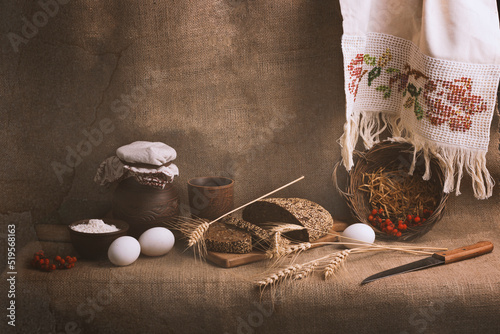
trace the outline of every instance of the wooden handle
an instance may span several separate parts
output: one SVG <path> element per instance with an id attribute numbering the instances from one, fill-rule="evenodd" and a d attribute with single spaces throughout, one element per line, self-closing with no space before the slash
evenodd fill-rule
<path id="1" fill-rule="evenodd" d="M 492 252 L 493 248 L 493 244 L 488 241 L 482 241 L 475 244 L 463 247 L 448 251 L 441 252 L 433 254 L 433 257 L 445 261 L 445 264 L 456 262 L 479 256 L 485 254 Z"/>

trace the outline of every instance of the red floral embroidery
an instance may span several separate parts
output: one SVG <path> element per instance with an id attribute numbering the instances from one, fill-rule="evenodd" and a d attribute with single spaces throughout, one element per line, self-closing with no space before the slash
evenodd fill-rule
<path id="1" fill-rule="evenodd" d="M 449 127 L 452 131 L 467 131 L 471 128 L 473 114 L 487 111 L 487 104 L 481 96 L 472 94 L 472 88 L 473 82 L 471 78 L 463 77 L 452 81 L 437 79 L 430 79 L 422 73 L 412 68 L 407 64 L 403 70 L 389 67 L 385 68 L 392 59 L 390 51 L 389 49 L 378 59 L 367 54 L 358 54 L 351 61 L 347 67 L 350 81 L 347 88 L 356 101 L 359 85 L 364 75 L 368 73 L 367 85 L 370 86 L 384 72 L 389 74 L 389 78 L 386 84 L 375 86 L 376 90 L 383 93 L 385 99 L 389 99 L 396 84 L 397 90 L 405 99 L 403 106 L 408 109 L 412 107 L 418 121 L 425 116 L 432 125 L 439 126 L 444 123 L 448 123 Z M 419 100 L 422 95 L 427 107 L 425 113 Z M 420 79 L 424 80 L 423 86 L 416 81 Z M 371 69 L 363 69 L 364 64 L 369 65 Z"/>
<path id="2" fill-rule="evenodd" d="M 359 54 L 354 58 L 353 58 L 348 66 L 348 73 L 349 71 L 351 81 L 348 85 L 348 90 L 353 96 L 355 101 L 358 90 L 359 84 L 363 76 L 368 70 L 363 71 L 364 54 Z"/>
<path id="3" fill-rule="evenodd" d="M 453 81 L 441 80 L 437 79 L 433 80 L 428 80 L 424 88 L 423 96 L 428 108 L 426 115 L 432 125 L 439 125 L 443 123 L 448 122 L 450 129 L 454 131 L 460 131 L 464 132 L 470 129 L 472 125 L 472 116 L 477 113 L 485 112 L 487 109 L 487 104 L 480 95 L 472 95 L 472 86 L 473 82 L 471 78 L 462 77 Z"/>

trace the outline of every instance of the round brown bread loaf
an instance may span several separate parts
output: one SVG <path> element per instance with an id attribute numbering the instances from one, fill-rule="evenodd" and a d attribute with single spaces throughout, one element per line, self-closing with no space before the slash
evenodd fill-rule
<path id="1" fill-rule="evenodd" d="M 246 207 L 242 214 L 242 218 L 247 221 L 256 225 L 260 225 L 267 222 L 278 222 L 303 225 L 306 229 L 305 230 L 290 232 L 286 234 L 291 238 L 303 241 L 313 241 L 318 239 L 325 235 L 333 227 L 333 219 L 329 212 L 317 203 L 305 199 L 297 198 L 268 198 L 256 202 Z"/>

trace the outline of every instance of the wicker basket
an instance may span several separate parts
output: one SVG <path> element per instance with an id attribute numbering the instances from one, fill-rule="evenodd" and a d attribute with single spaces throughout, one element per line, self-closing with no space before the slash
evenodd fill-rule
<path id="1" fill-rule="evenodd" d="M 367 224 L 373 227 L 379 239 L 403 241 L 410 241 L 423 235 L 429 231 L 442 217 L 448 195 L 442 192 L 444 179 L 442 171 L 435 159 L 431 159 L 430 163 L 431 173 L 431 179 L 427 182 L 435 182 L 439 185 L 438 190 L 431 196 L 434 196 L 437 204 L 432 213 L 423 224 L 409 228 L 399 237 L 390 235 L 383 232 L 368 221 L 368 216 L 372 208 L 369 202 L 369 196 L 367 192 L 359 190 L 364 181 L 364 174 L 374 172 L 383 166 L 387 171 L 392 170 L 404 171 L 404 176 L 408 173 L 411 161 L 413 160 L 413 148 L 410 144 L 385 141 L 374 146 L 369 150 L 363 153 L 355 152 L 355 163 L 348 175 L 345 191 L 341 189 L 337 181 L 337 169 L 340 163 L 336 164 L 333 174 L 333 182 L 339 192 L 345 199 L 356 221 Z M 423 174 L 425 170 L 425 164 L 422 157 L 418 157 L 414 175 Z"/>

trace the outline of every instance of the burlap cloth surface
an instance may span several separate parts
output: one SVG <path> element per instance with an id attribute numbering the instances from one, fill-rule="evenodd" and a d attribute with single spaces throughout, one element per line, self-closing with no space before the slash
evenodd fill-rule
<path id="1" fill-rule="evenodd" d="M 191 252 L 184 252 L 184 243 L 178 242 L 173 251 L 164 257 L 156 258 L 142 257 L 131 266 L 117 268 L 104 260 L 96 262 L 82 261 L 72 270 L 45 273 L 26 268 L 18 271 L 18 326 L 22 333 L 46 333 L 63 332 L 66 325 L 76 323 L 83 333 L 384 333 L 499 333 L 500 327 L 500 253 L 497 249 L 491 254 L 471 260 L 397 276 L 360 286 L 360 281 L 369 275 L 420 258 L 416 256 L 391 253 L 352 256 L 337 277 L 327 281 L 317 276 L 285 286 L 277 291 L 273 310 L 268 292 L 261 297 L 252 282 L 264 276 L 267 265 L 259 263 L 231 269 L 219 268 L 209 263 L 195 262 Z M 416 243 L 453 248 L 483 240 L 489 240 L 500 246 L 498 218 L 500 207 L 488 201 L 471 200 L 471 191 L 460 197 L 451 199 L 444 218 L 433 230 Z M 53 252 L 71 252 L 71 245 L 32 243 L 25 247 L 19 258 L 27 258 L 40 247 Z M 304 255 L 304 259 L 324 254 L 329 250 L 322 248 Z M 492 199 L 498 203 L 499 195 Z"/>

